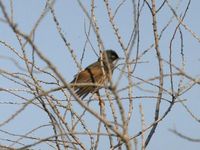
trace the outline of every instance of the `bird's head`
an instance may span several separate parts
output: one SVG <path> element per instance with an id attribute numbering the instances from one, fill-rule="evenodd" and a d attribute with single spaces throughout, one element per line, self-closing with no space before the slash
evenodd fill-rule
<path id="1" fill-rule="evenodd" d="M 119 59 L 119 57 L 117 53 L 113 50 L 106 50 L 104 51 L 103 52 L 103 59 L 105 62 L 108 61 L 110 63 L 112 63 Z M 107 58 L 108 60 L 106 60 Z"/>

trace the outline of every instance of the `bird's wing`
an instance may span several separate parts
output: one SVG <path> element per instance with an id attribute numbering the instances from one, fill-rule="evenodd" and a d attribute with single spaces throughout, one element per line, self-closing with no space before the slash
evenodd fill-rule
<path id="1" fill-rule="evenodd" d="M 102 70 L 98 61 L 94 63 L 85 68 L 85 70 L 84 70 L 79 73 L 75 75 L 74 80 L 70 83 L 93 83 L 97 82 L 98 78 L 100 78 L 104 75 L 103 74 Z"/>

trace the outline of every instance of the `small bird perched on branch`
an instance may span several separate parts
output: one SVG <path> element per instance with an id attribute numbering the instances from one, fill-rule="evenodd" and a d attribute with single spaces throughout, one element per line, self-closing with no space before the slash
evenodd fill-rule
<path id="1" fill-rule="evenodd" d="M 115 51 L 113 50 L 107 50 L 102 52 L 102 60 L 101 57 L 95 62 L 87 67 L 82 71 L 75 75 L 75 76 L 71 83 L 75 85 L 71 86 L 73 87 L 79 97 L 84 98 L 90 93 L 94 94 L 95 92 L 99 97 L 99 93 L 98 92 L 101 87 L 111 79 L 113 72 L 114 69 L 116 65 L 116 63 L 119 58 L 119 57 Z M 102 105 L 102 103 L 104 104 L 100 98 L 99 100 L 99 104 Z M 84 84 L 85 85 L 80 85 L 80 84 Z"/>

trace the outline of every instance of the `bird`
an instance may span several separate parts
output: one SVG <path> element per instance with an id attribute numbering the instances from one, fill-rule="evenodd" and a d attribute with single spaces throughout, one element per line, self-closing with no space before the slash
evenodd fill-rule
<path id="1" fill-rule="evenodd" d="M 73 80 L 71 82 L 72 87 L 77 95 L 81 98 L 84 99 L 89 93 L 94 94 L 99 94 L 99 89 L 101 89 L 103 85 L 106 84 L 111 78 L 117 62 L 119 58 L 118 54 L 113 50 L 109 49 L 110 50 L 104 50 L 102 53 L 102 60 L 100 56 L 97 61 L 93 63 L 86 67 L 86 68 L 75 75 Z M 99 104 L 101 103 L 103 102 L 99 102 Z M 98 86 L 97 85 L 95 86 L 96 83 Z M 100 86 L 98 85 L 102 85 L 102 86 Z"/>

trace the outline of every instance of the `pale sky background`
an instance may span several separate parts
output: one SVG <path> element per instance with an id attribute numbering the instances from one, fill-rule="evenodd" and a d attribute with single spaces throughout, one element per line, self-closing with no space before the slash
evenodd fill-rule
<path id="1" fill-rule="evenodd" d="M 199 150 L 200 143 L 196 143 L 187 141 L 178 137 L 168 130 L 175 128 L 182 133 L 193 138 L 200 138 L 200 124 L 192 119 L 181 104 L 176 104 L 168 115 L 158 126 L 154 135 L 146 150 Z M 69 83 L 73 78 L 73 76 L 78 70 L 62 40 L 58 34 L 55 24 L 50 13 L 48 13 L 40 24 L 35 35 L 35 43 L 43 53 L 54 63 L 65 78 Z M 73 0 L 59 0 L 54 4 L 55 12 L 67 40 L 71 43 L 71 47 L 75 50 L 78 59 L 80 59 L 86 38 L 84 31 L 84 22 L 88 26 L 88 20 L 80 8 L 77 1 Z M 14 0 L 14 20 L 19 28 L 26 33 L 29 33 L 42 11 L 45 5 L 45 1 L 27 0 Z M 47 116 L 38 109 L 33 106 L 29 106 L 18 116 L 0 129 L 19 134 L 23 134 L 36 127 L 48 123 Z M 184 42 L 185 70 L 190 76 L 197 77 L 200 73 L 199 69 L 200 55 L 199 42 L 187 31 L 181 26 L 184 38 Z M 102 1 L 96 1 L 96 15 L 100 30 L 101 35 L 106 49 L 115 49 L 120 56 L 124 54 L 114 35 L 105 10 L 105 6 Z M 139 102 L 142 102 L 147 126 L 153 121 L 155 105 L 155 100 L 144 100 L 134 100 L 134 107 L 132 123 L 130 130 L 131 136 L 141 130 L 139 112 Z M 125 45 L 130 37 L 133 24 L 132 14 L 132 7 L 131 2 L 127 0 L 119 11 L 115 21 L 119 28 Z M 139 51 L 140 53 L 149 47 L 150 44 L 154 42 L 152 31 L 152 20 L 150 12 L 146 5 L 145 5 L 140 17 L 140 46 Z M 146 79 L 158 74 L 156 54 L 153 48 L 152 52 L 143 57 L 143 61 L 148 61 L 148 63 L 139 64 L 136 69 L 134 75 L 141 78 Z M 184 22 L 198 36 L 200 36 L 200 23 L 199 19 L 200 9 L 200 1 L 194 0 L 192 1 Z M 1 104 L 4 102 L 23 102 L 8 94 L 0 91 L 0 123 L 7 118 L 20 107 L 16 105 Z M 200 112 L 200 89 L 198 84 L 185 94 L 180 97 L 187 100 L 186 104 L 195 115 L 199 118 Z M 177 24 L 175 18 L 173 22 L 165 32 L 160 42 L 160 47 L 163 58 L 168 59 L 169 51 L 169 44 L 175 28 Z M 17 49 L 20 49 L 19 44 L 10 28 L 5 24 L 0 21 L 0 40 L 5 41 Z M 167 5 L 162 9 L 157 16 L 159 33 L 164 26 L 165 26 L 172 14 Z M 180 41 L 177 37 L 173 44 L 173 63 L 180 67 L 181 62 L 180 45 Z M 88 44 L 82 66 L 85 67 L 97 59 L 90 46 Z M 19 70 L 10 62 L 0 58 L 0 68 L 14 72 Z M 0 43 L 0 56 L 9 56 L 14 58 L 16 56 Z M 0 74 L 0 87 L 9 88 L 18 88 L 6 80 Z M 10 136 L 0 131 L 0 144 L 9 145 L 9 142 L 1 139 L 10 139 Z M 48 127 L 34 134 L 43 137 L 50 135 Z M 93 32 L 90 38 L 95 49 L 98 50 L 96 39 Z M 182 2 L 178 11 L 180 15 L 187 6 L 187 2 Z M 134 87 L 133 96 L 143 95 L 142 91 Z M 112 8 L 116 8 L 120 1 L 112 0 L 110 1 Z M 169 104 L 165 102 L 162 102 L 161 109 L 161 115 Z M 91 6 L 88 0 L 81 0 L 87 9 Z M 47 147 L 42 145 L 34 147 L 34 149 L 47 149 Z M 165 88 L 170 87 L 169 80 L 164 80 Z M 3 1 L 8 11 L 9 9 L 9 1 Z M 103 144 L 103 139 L 101 149 L 108 149 L 108 145 Z M 169 73 L 169 67 L 165 63 L 165 73 Z M 178 81 L 181 79 L 178 77 L 175 81 L 175 89 L 177 89 Z M 87 124 L 92 126 L 93 121 L 92 118 L 88 120 Z M 113 81 L 120 73 L 116 70 Z M 125 81 L 121 80 L 119 86 L 124 86 Z M 172 5 L 174 8 L 178 1 L 174 0 Z M 134 46 L 133 57 L 135 57 L 136 49 Z M 48 80 L 42 75 L 40 79 Z M 0 10 L 0 16 L 2 19 L 2 13 Z M 38 64 L 43 66 L 40 60 Z M 186 84 L 189 81 L 183 80 Z M 146 88 L 151 89 L 148 85 Z M 31 143 L 29 140 L 26 144 Z M 159 1 L 158 5 L 163 1 Z"/>

